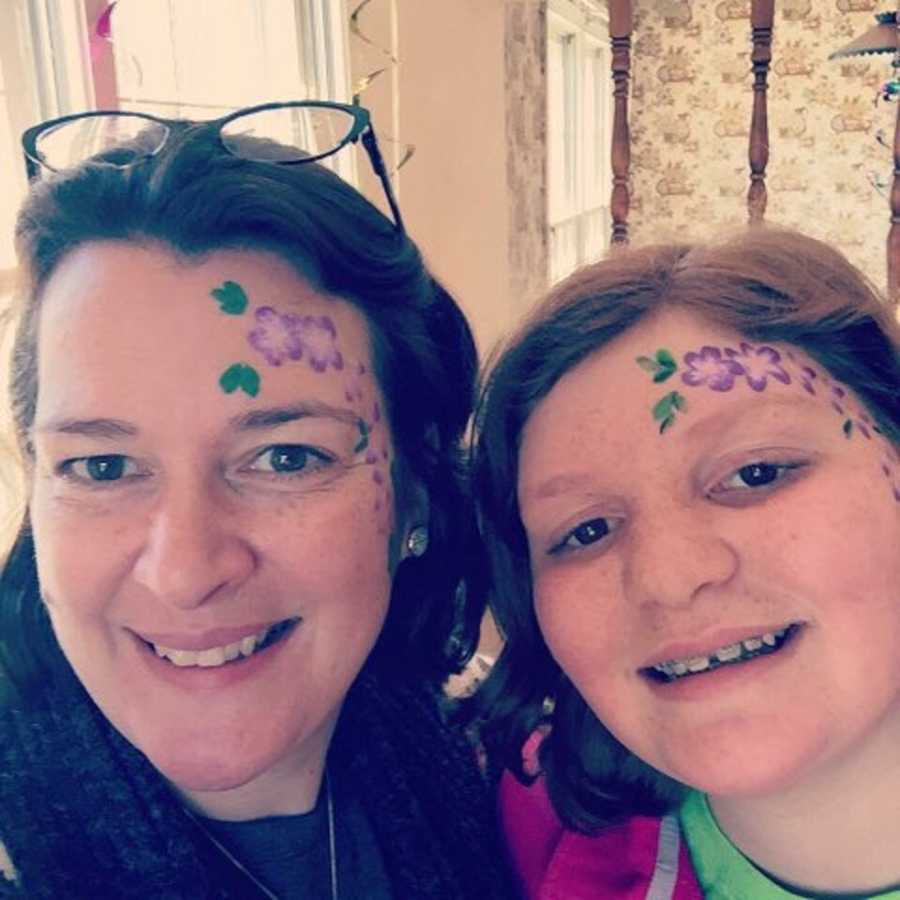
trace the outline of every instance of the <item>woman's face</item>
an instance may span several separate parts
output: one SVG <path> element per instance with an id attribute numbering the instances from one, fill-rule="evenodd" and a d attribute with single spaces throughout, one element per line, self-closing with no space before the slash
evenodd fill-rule
<path id="1" fill-rule="evenodd" d="M 797 349 L 751 343 L 682 311 L 669 310 L 641 323 L 567 374 L 537 407 L 524 431 L 520 454 L 519 502 L 529 541 L 536 613 L 549 649 L 596 714 L 629 749 L 659 770 L 715 796 L 757 796 L 833 774 L 839 766 L 893 761 L 900 736 L 900 460 L 853 394 Z"/>
<path id="2" fill-rule="evenodd" d="M 43 296 L 39 335 L 39 389 L 33 435 L 35 462 L 30 508 L 42 592 L 62 649 L 94 700 L 114 725 L 181 789 L 194 795 L 263 783 L 278 798 L 280 779 L 319 768 L 342 701 L 379 634 L 388 606 L 395 552 L 391 438 L 372 369 L 366 320 L 348 303 L 318 293 L 277 256 L 254 252 L 215 252 L 199 262 L 183 262 L 159 247 L 96 242 L 76 250 L 54 273 Z"/>

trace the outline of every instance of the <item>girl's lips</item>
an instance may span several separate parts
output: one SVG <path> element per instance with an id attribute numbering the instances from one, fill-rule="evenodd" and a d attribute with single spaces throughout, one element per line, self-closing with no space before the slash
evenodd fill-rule
<path id="1" fill-rule="evenodd" d="M 758 638 L 765 634 L 771 634 L 788 628 L 793 625 L 804 625 L 802 621 L 783 621 L 777 624 L 753 625 L 720 629 L 709 633 L 698 639 L 671 643 L 654 652 L 647 662 L 642 663 L 638 668 L 642 671 L 670 661 L 708 656 L 720 649 L 749 639 Z"/>

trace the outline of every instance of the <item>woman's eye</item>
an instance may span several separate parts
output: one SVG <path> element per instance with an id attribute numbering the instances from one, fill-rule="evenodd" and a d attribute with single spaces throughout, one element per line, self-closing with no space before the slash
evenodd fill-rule
<path id="1" fill-rule="evenodd" d="M 278 474 L 293 474 L 303 472 L 313 468 L 319 468 L 332 461 L 331 457 L 324 453 L 304 445 L 277 445 L 268 448 L 257 455 L 250 467 L 251 470 Z"/>
<path id="2" fill-rule="evenodd" d="M 786 463 L 754 462 L 741 467 L 735 471 L 712 489 L 711 494 L 722 493 L 732 491 L 743 491 L 770 487 L 780 482 L 793 471 L 801 468 L 802 463 Z"/>
<path id="3" fill-rule="evenodd" d="M 113 482 L 138 474 L 138 468 L 135 461 L 126 456 L 118 454 L 108 454 L 85 457 L 69 460 L 62 464 L 61 469 L 64 475 L 85 482 Z"/>
<path id="4" fill-rule="evenodd" d="M 603 518 L 595 518 L 585 522 L 568 532 L 562 540 L 549 550 L 551 554 L 555 554 L 585 547 L 596 543 L 611 534 L 614 528 L 610 520 Z"/>

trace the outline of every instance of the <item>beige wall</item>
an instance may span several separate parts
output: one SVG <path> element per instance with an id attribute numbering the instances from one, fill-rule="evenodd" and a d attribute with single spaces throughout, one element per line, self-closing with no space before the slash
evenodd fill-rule
<path id="1" fill-rule="evenodd" d="M 362 36 L 350 34 L 352 72 L 356 79 L 386 66 L 363 93 L 362 103 L 370 108 L 386 156 L 412 144 L 415 153 L 398 175 L 400 204 L 410 232 L 421 246 L 432 268 L 459 300 L 473 324 L 483 353 L 506 331 L 529 301 L 545 287 L 546 247 L 544 234 L 545 186 L 543 125 L 545 98 L 543 73 L 544 21 L 542 0 L 373 0 L 360 12 L 358 23 Z M 380 190 L 364 177 L 363 187 L 372 198 L 380 197 Z M 348 0 L 349 12 L 358 8 L 358 0 Z"/>
<path id="2" fill-rule="evenodd" d="M 746 221 L 746 194 L 749 185 L 748 138 L 752 101 L 752 76 L 750 72 L 750 0 L 675 1 L 664 4 L 670 15 L 666 19 L 657 0 L 637 0 L 634 39 L 634 76 L 631 112 L 633 147 L 632 239 L 638 244 L 676 234 L 708 234 Z M 874 24 L 873 13 L 895 8 L 877 0 L 777 0 L 769 88 L 770 156 L 768 178 L 768 221 L 798 228 L 837 245 L 882 288 L 885 281 L 885 242 L 889 219 L 887 201 L 869 185 L 870 170 L 889 180 L 892 167 L 890 155 L 874 138 L 879 127 L 891 138 L 896 107 L 873 102 L 877 86 L 890 76 L 890 57 L 829 61 L 828 55 Z"/>

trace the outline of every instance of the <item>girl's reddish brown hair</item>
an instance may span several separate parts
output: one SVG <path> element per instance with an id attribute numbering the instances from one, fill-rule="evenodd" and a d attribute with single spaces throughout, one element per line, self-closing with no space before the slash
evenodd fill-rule
<path id="1" fill-rule="evenodd" d="M 718 243 L 661 245 L 625 251 L 580 270 L 558 285 L 506 344 L 490 372 L 476 417 L 473 476 L 495 619 L 506 642 L 497 664 L 476 700 L 481 735 L 495 762 L 525 779 L 521 751 L 528 736 L 539 726 L 550 726 L 539 755 L 553 804 L 564 822 L 576 829 L 588 831 L 633 814 L 659 814 L 676 806 L 685 788 L 643 763 L 615 739 L 591 711 L 552 658 L 541 635 L 533 609 L 528 546 L 517 503 L 518 458 L 521 435 L 531 413 L 564 374 L 650 314 L 664 307 L 683 308 L 756 341 L 790 343 L 816 359 L 833 377 L 854 389 L 887 439 L 900 444 L 900 329 L 894 312 L 860 271 L 829 246 L 795 232 L 757 227 Z"/>

